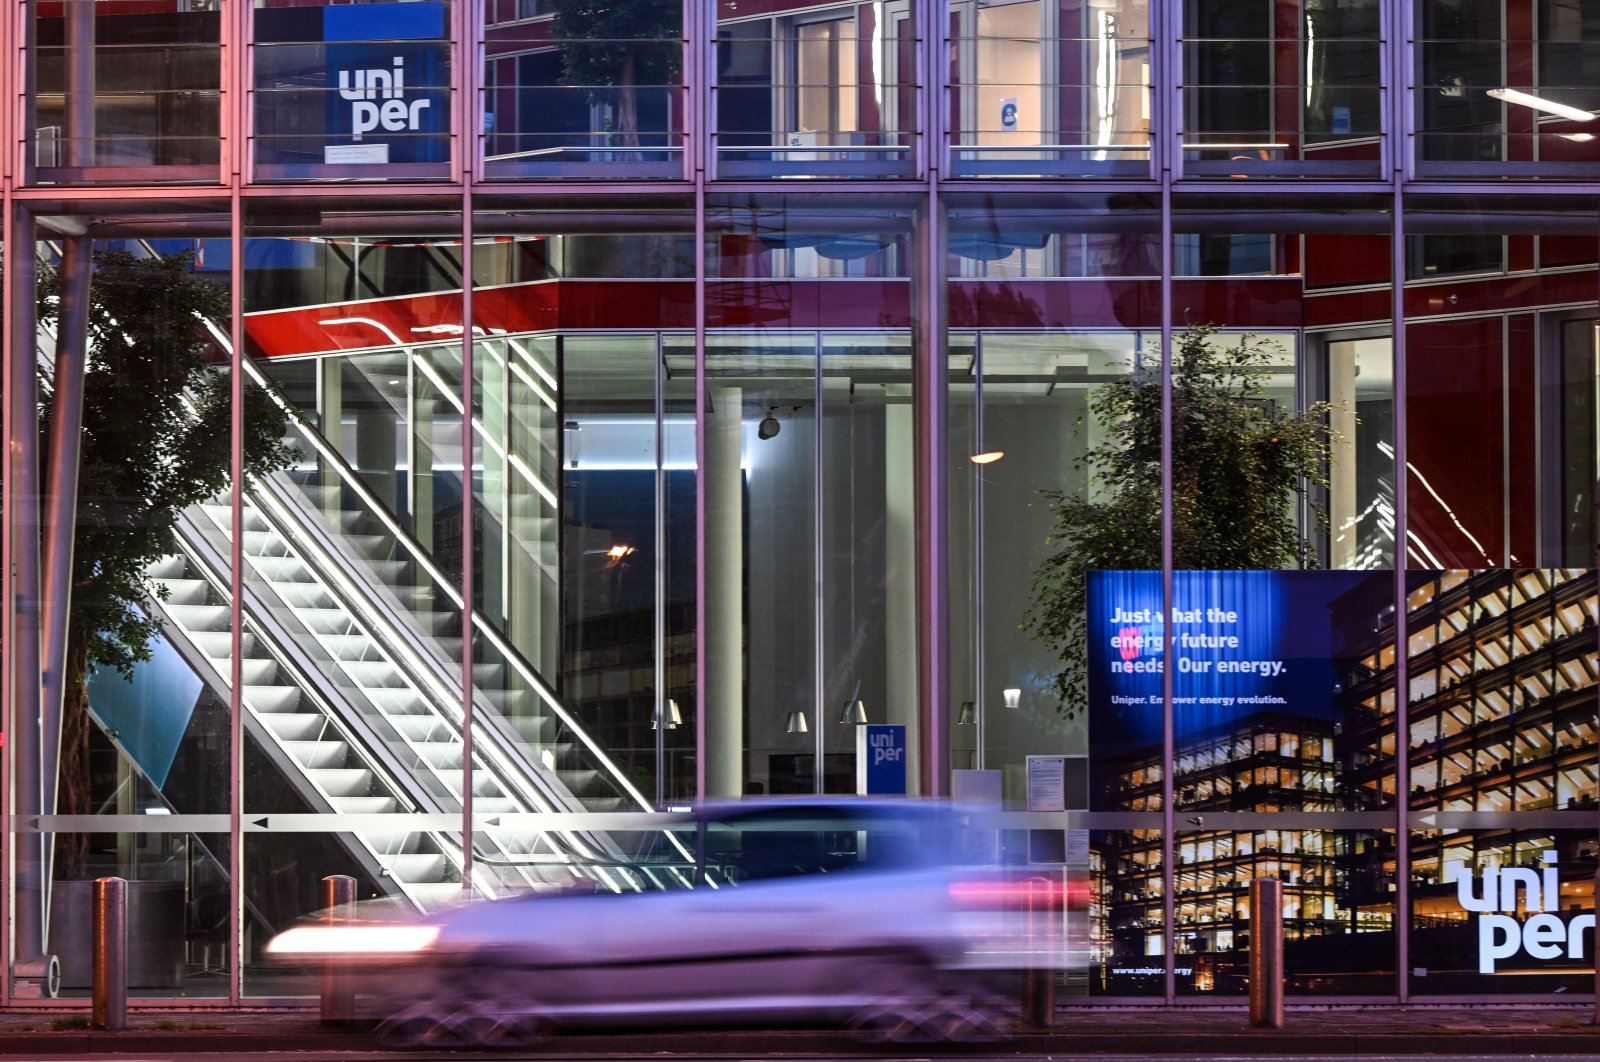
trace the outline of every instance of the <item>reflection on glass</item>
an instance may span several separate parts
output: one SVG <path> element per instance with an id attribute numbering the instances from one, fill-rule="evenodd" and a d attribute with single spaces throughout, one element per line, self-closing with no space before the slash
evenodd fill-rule
<path id="1" fill-rule="evenodd" d="M 288 965 L 265 954 L 265 946 L 274 936 L 326 908 L 323 877 L 341 874 L 355 879 L 355 898 L 368 912 L 389 911 L 403 915 L 416 910 L 406 898 L 395 895 L 383 869 L 349 834 L 335 833 L 339 820 L 329 816 L 326 832 L 256 832 L 243 837 L 244 901 L 242 929 L 245 948 L 242 976 L 242 993 L 248 997 L 315 997 L 321 993 L 321 970 Z M 261 811 L 300 812 L 304 808 L 292 787 L 260 758 L 257 746 L 247 745 L 246 760 L 247 784 L 258 791 Z M 438 837 L 397 825 L 386 841 L 386 848 L 409 854 L 410 868 L 401 872 L 415 875 L 416 866 L 449 862 L 438 846 Z M 215 900 L 207 898 L 199 910 L 201 943 L 215 959 L 226 950 L 226 934 L 218 941 L 215 928 L 203 919 Z M 452 869 L 441 874 L 436 898 L 441 902 L 461 897 L 460 875 Z"/>
<path id="2" fill-rule="evenodd" d="M 1554 492 L 1559 515 L 1547 523 L 1555 525 L 1558 543 L 1548 543 L 1552 532 L 1546 532 L 1545 551 L 1571 563 L 1588 564 L 1595 541 L 1595 523 L 1591 500 L 1600 465 L 1600 343 L 1596 342 L 1599 323 L 1587 317 L 1563 322 L 1560 332 L 1560 391 L 1558 427 L 1556 433 L 1554 480 L 1559 475 L 1560 489 Z"/>
<path id="3" fill-rule="evenodd" d="M 598 4 L 580 0 L 526 0 L 516 4 L 488 5 L 489 24 L 485 29 L 482 101 L 484 172 L 490 178 L 583 176 L 672 177 L 679 175 L 685 113 L 681 0 L 640 0 Z"/>
<path id="4" fill-rule="evenodd" d="M 1183 6 L 1183 57 L 1186 172 L 1230 178 L 1272 174 L 1377 176 L 1384 125 L 1381 79 L 1380 4 L 1375 0 L 1305 0 L 1285 6 L 1240 0 L 1191 0 Z"/>
<path id="5" fill-rule="evenodd" d="M 220 7 L 209 2 L 174 7 L 161 13 L 132 6 L 69 0 L 30 9 L 34 84 L 31 88 L 33 162 L 40 182 L 126 180 L 131 169 L 146 181 L 215 179 L 220 147 Z M 89 55 L 71 54 L 86 38 Z M 75 106 L 86 97 L 88 107 Z"/>
<path id="6" fill-rule="evenodd" d="M 914 171 L 912 146 L 917 127 L 916 101 L 917 40 L 911 4 L 894 2 L 875 7 L 844 7 L 794 13 L 756 14 L 719 7 L 717 34 L 716 139 L 719 175 L 753 177 L 817 174 L 841 176 L 910 176 Z"/>
<path id="7" fill-rule="evenodd" d="M 1329 565 L 1335 568 L 1381 569 L 1394 566 L 1394 438 L 1393 345 L 1388 337 L 1353 340 L 1334 340 L 1327 343 L 1329 417 L 1334 431 L 1329 468 Z"/>
<path id="8" fill-rule="evenodd" d="M 1471 172 L 1495 177 L 1537 161 L 1546 173 L 1591 171 L 1597 157 L 1593 121 L 1600 99 L 1595 90 L 1596 43 L 1600 41 L 1600 22 L 1591 6 L 1564 0 L 1530 0 L 1503 6 L 1436 0 L 1418 0 L 1418 57 L 1419 158 L 1427 165 L 1424 172 Z"/>
<path id="9" fill-rule="evenodd" d="M 1595 603 L 1592 577 L 1584 570 L 1503 570 L 1414 573 L 1409 605 L 1411 806 L 1444 810 L 1519 811 L 1577 810 L 1595 807 L 1595 723 L 1590 712 L 1596 670 Z"/>

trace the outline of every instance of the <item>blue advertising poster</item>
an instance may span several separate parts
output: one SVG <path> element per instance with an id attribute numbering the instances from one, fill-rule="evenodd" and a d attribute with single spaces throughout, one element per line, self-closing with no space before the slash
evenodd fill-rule
<path id="1" fill-rule="evenodd" d="M 862 795 L 904 795 L 907 791 L 906 755 L 907 751 L 907 728 L 903 725 L 882 725 L 869 724 L 857 726 L 857 792 Z"/>
<path id="2" fill-rule="evenodd" d="M 448 162 L 450 124 L 447 7 L 436 0 L 412 0 L 398 3 L 359 3 L 310 8 L 269 9 L 257 13 L 257 152 L 264 162 L 376 165 Z"/>
<path id="3" fill-rule="evenodd" d="M 1339 669 L 1363 638 L 1370 638 L 1393 576 L 1368 572 L 1324 571 L 1175 571 L 1173 613 L 1174 722 L 1179 739 L 1213 730 L 1262 711 L 1332 720 Z M 1161 741 L 1163 655 L 1161 574 L 1156 571 L 1095 571 L 1089 577 L 1088 699 L 1097 736 L 1122 745 Z"/>

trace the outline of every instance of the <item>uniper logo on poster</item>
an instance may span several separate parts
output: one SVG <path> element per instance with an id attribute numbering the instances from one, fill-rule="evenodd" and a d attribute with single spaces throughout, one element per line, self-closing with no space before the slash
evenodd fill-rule
<path id="1" fill-rule="evenodd" d="M 1458 900 L 1465 910 L 1481 914 L 1478 921 L 1479 973 L 1495 974 L 1497 962 L 1523 953 L 1534 959 L 1546 960 L 1561 957 L 1577 961 L 1585 958 L 1584 933 L 1596 928 L 1595 914 L 1576 914 L 1566 921 L 1559 916 L 1560 893 L 1554 852 L 1544 852 L 1542 871 L 1519 867 L 1490 869 L 1475 879 L 1463 865 L 1455 865 Z M 1520 911 L 1533 913 L 1524 920 L 1513 917 Z M 1519 885 L 1522 891 L 1522 903 L 1518 898 Z"/>
<path id="2" fill-rule="evenodd" d="M 448 111 L 445 84 L 448 80 L 447 47 L 443 41 L 445 13 L 443 4 L 423 0 L 419 2 L 340 5 L 324 9 L 328 93 L 327 138 L 323 161 L 328 164 L 379 164 L 446 161 Z"/>
<path id="3" fill-rule="evenodd" d="M 450 46 L 447 39 L 448 8 L 441 0 L 258 6 L 254 13 L 254 110 L 256 163 L 275 176 L 314 177 L 327 165 L 386 166 L 428 166 L 423 174 L 443 174 L 448 168 L 450 145 Z"/>
<path id="4" fill-rule="evenodd" d="M 351 103 L 350 126 L 353 141 L 362 141 L 364 134 L 380 129 L 389 132 L 417 132 L 422 130 L 422 112 L 431 107 L 432 100 L 415 98 L 408 101 L 406 96 L 404 60 L 403 56 L 393 56 L 390 68 L 374 68 L 339 71 L 339 95 Z"/>

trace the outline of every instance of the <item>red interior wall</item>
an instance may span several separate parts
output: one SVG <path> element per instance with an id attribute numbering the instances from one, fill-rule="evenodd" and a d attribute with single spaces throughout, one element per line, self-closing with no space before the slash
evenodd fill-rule
<path id="1" fill-rule="evenodd" d="M 1502 317 L 1488 317 L 1465 320 L 1418 323 L 1407 328 L 1407 443 L 1411 474 L 1408 479 L 1409 530 L 1419 541 L 1413 543 L 1409 566 L 1475 568 L 1503 566 L 1505 555 L 1504 357 L 1502 347 Z"/>

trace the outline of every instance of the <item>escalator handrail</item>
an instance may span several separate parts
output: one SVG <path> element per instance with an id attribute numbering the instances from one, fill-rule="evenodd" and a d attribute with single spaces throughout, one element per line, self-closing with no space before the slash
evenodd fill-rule
<path id="1" fill-rule="evenodd" d="M 303 436 L 374 517 L 440 589 L 452 605 L 466 612 L 464 600 L 451 581 L 434 565 L 424 549 L 405 530 L 326 440 L 307 423 L 297 409 L 281 396 L 249 358 L 240 360 L 251 380 L 291 417 L 300 428 Z M 498 632 L 477 610 L 472 609 L 473 629 L 481 633 L 506 662 L 541 698 L 573 735 L 577 737 L 610 775 L 615 784 L 643 810 L 654 811 L 653 805 L 562 704 L 547 682 Z M 213 323 L 207 322 L 215 337 L 219 331 Z"/>

